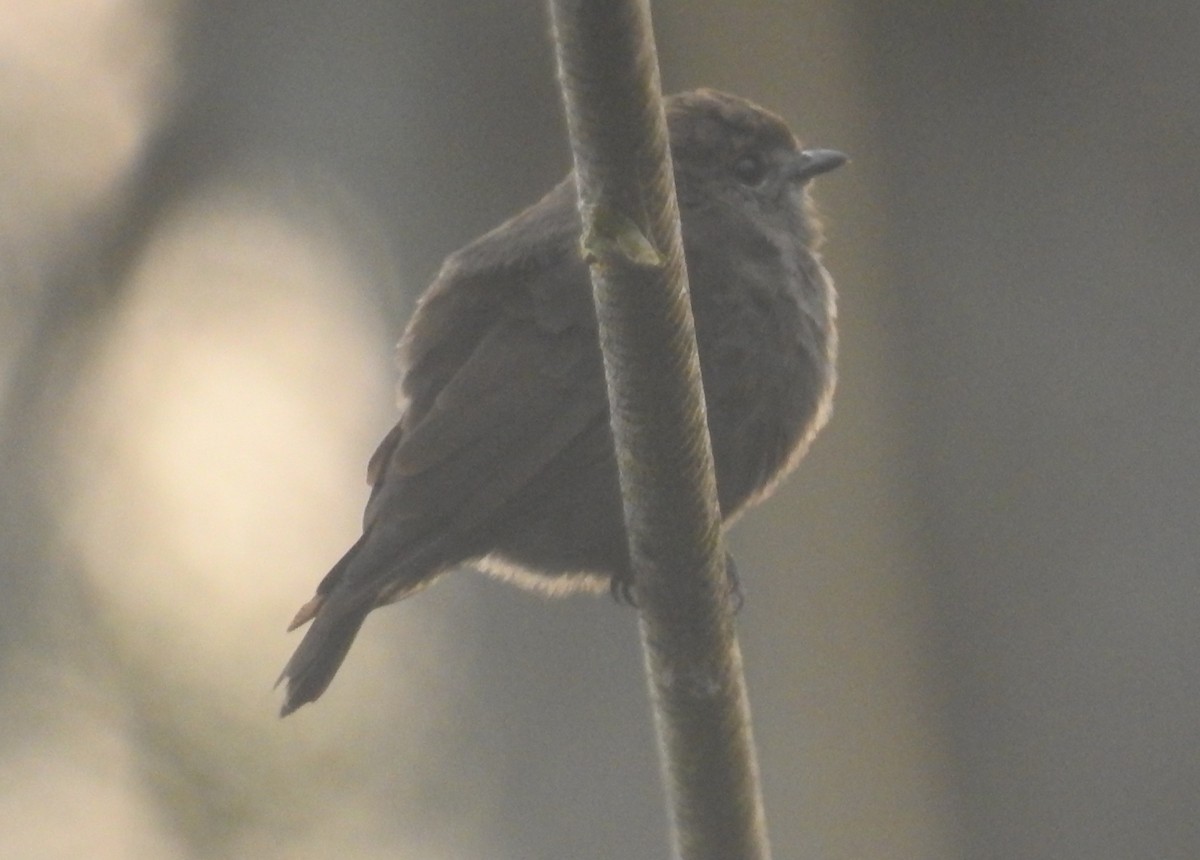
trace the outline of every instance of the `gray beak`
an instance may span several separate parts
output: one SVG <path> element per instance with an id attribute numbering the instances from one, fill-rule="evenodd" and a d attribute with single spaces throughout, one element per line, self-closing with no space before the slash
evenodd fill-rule
<path id="1" fill-rule="evenodd" d="M 812 149 L 799 152 L 788 171 L 790 178 L 803 182 L 807 181 L 818 175 L 831 171 L 846 163 L 849 159 L 847 155 L 837 150 L 825 149 Z"/>

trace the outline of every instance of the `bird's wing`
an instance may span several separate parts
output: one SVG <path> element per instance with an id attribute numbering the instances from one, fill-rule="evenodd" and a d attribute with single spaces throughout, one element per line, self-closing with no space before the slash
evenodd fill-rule
<path id="1" fill-rule="evenodd" d="M 449 264 L 426 298 L 401 352 L 408 365 L 403 388 L 410 403 L 397 429 L 387 436 L 372 462 L 373 494 L 364 518 L 368 530 L 382 520 L 400 541 L 420 540 L 439 531 L 468 536 L 486 523 L 491 515 L 536 483 L 539 472 L 583 433 L 589 432 L 603 443 L 607 404 L 586 268 L 572 242 L 524 256 L 513 265 L 477 267 Z"/>

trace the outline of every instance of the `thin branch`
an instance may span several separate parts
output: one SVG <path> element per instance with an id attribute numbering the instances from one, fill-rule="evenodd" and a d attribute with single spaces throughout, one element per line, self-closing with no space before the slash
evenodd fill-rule
<path id="1" fill-rule="evenodd" d="M 765 860 L 769 853 L 740 655 L 733 628 L 713 470 L 653 36 L 647 0 L 552 0 L 555 39 L 584 225 L 583 249 L 591 268 L 641 623 L 641 630 L 677 853 L 686 860 Z"/>

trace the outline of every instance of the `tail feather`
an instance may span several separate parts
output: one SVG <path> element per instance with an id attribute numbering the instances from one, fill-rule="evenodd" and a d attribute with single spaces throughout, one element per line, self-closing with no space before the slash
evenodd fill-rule
<path id="1" fill-rule="evenodd" d="M 279 715 L 286 716 L 302 705 L 316 700 L 327 688 L 343 662 L 373 603 L 359 600 L 350 606 L 338 606 L 336 597 L 322 606 L 295 652 L 283 670 L 277 684 L 287 679 L 286 696 Z"/>
<path id="2" fill-rule="evenodd" d="M 433 579 L 426 556 L 409 546 L 402 551 L 393 546 L 377 547 L 370 543 L 365 533 L 345 554 L 321 582 L 314 597 L 299 610 L 288 627 L 289 632 L 311 621 L 311 625 L 275 685 L 287 680 L 285 699 L 280 716 L 286 716 L 301 706 L 321 696 L 341 666 L 367 615 L 376 607 L 402 599 L 421 589 Z M 387 577 L 364 575 L 382 569 Z M 391 559 L 406 557 L 404 565 L 396 565 Z M 353 564 L 356 574 L 349 573 Z"/>

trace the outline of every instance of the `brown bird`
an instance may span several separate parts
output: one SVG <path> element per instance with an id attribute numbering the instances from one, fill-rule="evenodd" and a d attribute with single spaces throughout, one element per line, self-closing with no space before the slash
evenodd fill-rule
<path id="1" fill-rule="evenodd" d="M 320 696 L 331 682 L 369 611 L 410 596 L 453 567 L 469 562 L 501 578 L 551 594 L 611 588 L 616 595 L 633 587 L 588 269 L 582 258 L 574 179 L 570 175 L 541 201 L 449 257 L 418 306 L 400 344 L 402 415 L 370 460 L 363 534 L 320 583 L 315 596 L 298 611 L 288 630 L 313 623 L 280 676 L 288 681 L 283 716 Z M 799 460 L 828 416 L 835 376 L 835 294 L 816 252 L 821 239 L 807 192 L 807 181 L 844 163 L 847 157 L 832 150 L 803 150 L 782 119 L 741 98 L 708 89 L 671 96 L 665 102 L 720 505 L 725 523 L 765 495 Z"/>

